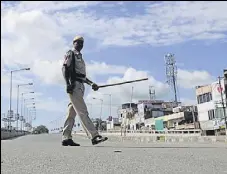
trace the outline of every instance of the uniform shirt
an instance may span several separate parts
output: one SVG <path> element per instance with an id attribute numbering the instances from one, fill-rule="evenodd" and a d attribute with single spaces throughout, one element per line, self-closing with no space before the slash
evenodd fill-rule
<path id="1" fill-rule="evenodd" d="M 75 71 L 76 73 L 84 75 L 86 78 L 86 66 L 84 61 L 82 57 L 82 54 L 78 52 L 78 51 L 73 48 L 72 51 L 74 52 L 75 58 Z M 67 52 L 65 56 L 65 60 L 63 64 L 63 65 L 67 65 L 65 66 L 70 67 L 72 62 L 72 57 L 71 57 L 69 52 Z M 79 76 L 78 78 L 80 78 Z"/>
<path id="2" fill-rule="evenodd" d="M 86 66 L 84 61 L 82 57 L 82 54 L 77 51 L 73 48 L 72 51 L 74 52 L 75 58 L 75 71 L 76 73 L 85 75 L 86 78 Z M 65 56 L 65 60 L 64 61 L 63 66 L 72 67 L 74 66 L 71 66 L 72 60 L 71 53 L 67 52 Z M 85 88 L 84 83 L 78 82 L 80 81 L 75 81 L 75 89 L 77 90 L 81 90 L 84 96 L 84 92 Z M 85 78 L 81 78 L 81 79 L 85 80 Z M 77 77 L 79 78 L 81 77 Z"/>

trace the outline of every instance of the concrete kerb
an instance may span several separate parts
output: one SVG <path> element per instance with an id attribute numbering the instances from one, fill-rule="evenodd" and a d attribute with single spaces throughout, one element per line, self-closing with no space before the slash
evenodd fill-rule
<path id="1" fill-rule="evenodd" d="M 132 141 L 136 143 L 147 143 L 158 142 L 177 143 L 183 143 L 187 142 L 194 143 L 203 143 L 207 142 L 211 143 L 220 142 L 226 142 L 227 144 L 227 136 L 203 136 L 179 135 L 178 136 L 174 135 L 175 136 L 169 135 L 166 136 L 162 135 L 160 137 L 160 135 L 134 136 L 130 135 L 130 136 L 125 135 L 127 136 L 114 135 L 108 134 L 108 135 L 104 133 L 105 134 L 100 134 L 108 137 L 110 141 L 124 142 L 125 141 Z M 84 133 L 76 133 L 76 135 L 86 136 L 86 134 Z"/>

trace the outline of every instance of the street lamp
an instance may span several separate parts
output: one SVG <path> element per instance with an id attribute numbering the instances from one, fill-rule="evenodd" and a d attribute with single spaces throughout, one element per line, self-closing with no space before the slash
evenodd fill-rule
<path id="1" fill-rule="evenodd" d="M 95 98 L 93 96 L 93 99 L 96 99 L 101 101 L 101 108 L 100 117 L 99 126 L 101 132 L 101 125 L 102 111 L 103 99 Z"/>
<path id="2" fill-rule="evenodd" d="M 34 98 L 30 98 L 28 99 L 24 99 L 24 116 L 25 118 L 25 111 L 27 107 L 28 108 L 29 107 L 27 106 L 35 105 L 35 103 L 36 102 L 32 101 L 34 103 L 26 103 L 25 101 L 30 100 L 34 100 Z M 28 109 L 27 109 L 27 113 L 26 111 L 27 114 L 26 115 L 28 118 Z"/>
<path id="3" fill-rule="evenodd" d="M 22 126 L 23 122 L 23 95 L 26 94 L 31 94 L 35 92 L 23 92 L 25 93 L 21 93 L 21 132 L 22 130 L 23 124 Z M 24 112 L 24 114 L 25 114 L 25 113 Z"/>
<path id="4" fill-rule="evenodd" d="M 111 96 L 113 95 L 109 94 L 102 94 L 104 95 L 108 95 L 110 98 L 110 116 L 113 116 L 111 115 L 111 111 L 112 105 L 111 107 L 112 103 L 111 105 L 112 101 L 112 97 Z"/>
<path id="5" fill-rule="evenodd" d="M 31 129 L 32 127 L 32 121 L 30 111 L 29 109 L 33 108 L 34 110 L 35 108 L 35 106 L 30 105 L 28 106 L 27 104 L 27 123 L 29 123 Z M 33 105 L 36 103 L 32 103 Z"/>
<path id="6" fill-rule="evenodd" d="M 10 114 L 9 119 L 9 124 L 8 124 L 11 131 L 11 124 L 12 110 L 11 112 L 12 108 L 12 76 L 13 72 L 16 72 L 26 70 L 30 70 L 30 68 L 21 68 L 23 69 L 14 70 L 10 71 L 11 75 L 10 80 L 10 99 L 9 114 Z"/>
<path id="7" fill-rule="evenodd" d="M 32 120 L 35 120 L 36 118 L 36 111 L 34 107 L 34 110 L 30 110 L 29 113 L 31 115 L 35 117 L 32 117 Z"/>
<path id="8" fill-rule="evenodd" d="M 30 102 L 35 102 L 34 101 L 35 98 L 26 98 L 28 99 L 24 99 L 24 102 L 27 102 L 25 101 L 29 102 L 28 100 L 30 100 Z"/>
<path id="9" fill-rule="evenodd" d="M 26 84 L 19 84 L 17 87 L 17 119 L 16 117 L 17 121 L 16 125 L 17 123 L 16 128 L 18 131 L 18 125 L 19 115 L 18 111 L 19 99 L 19 88 L 20 86 L 24 86 L 33 85 L 33 83 L 28 83 Z"/>
<path id="10" fill-rule="evenodd" d="M 24 131 L 26 126 L 27 128 L 26 124 L 27 126 L 30 122 L 30 118 L 29 120 L 30 116 L 29 113 L 29 109 L 30 107 L 34 107 L 36 106 L 26 105 L 26 109 L 25 107 L 26 111 L 27 112 L 24 111 L 24 116 L 25 114 L 26 113 L 27 117 L 25 120 L 25 124 L 24 129 Z"/>

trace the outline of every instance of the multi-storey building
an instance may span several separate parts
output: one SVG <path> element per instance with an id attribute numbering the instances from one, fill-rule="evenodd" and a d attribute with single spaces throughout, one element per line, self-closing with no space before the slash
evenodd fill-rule
<path id="1" fill-rule="evenodd" d="M 219 129 L 224 123 L 224 108 L 226 111 L 226 98 L 224 94 L 224 79 L 221 79 L 219 85 L 219 81 L 213 82 L 212 84 L 201 86 L 197 86 L 196 89 L 197 106 L 198 110 L 198 121 L 200 122 L 200 126 L 202 130 L 206 133 L 213 134 L 215 130 Z M 223 105 L 222 101 L 224 101 L 224 107 L 223 109 Z"/>
<path id="2" fill-rule="evenodd" d="M 127 127 L 127 129 L 136 130 L 140 129 L 146 125 L 148 120 L 153 119 L 160 117 L 164 115 L 172 114 L 174 110 L 171 110 L 179 104 L 180 103 L 177 104 L 173 102 L 166 102 L 162 100 L 139 100 L 137 104 L 133 103 L 126 103 L 122 105 L 121 109 L 119 109 L 119 123 L 120 121 L 123 127 Z"/>

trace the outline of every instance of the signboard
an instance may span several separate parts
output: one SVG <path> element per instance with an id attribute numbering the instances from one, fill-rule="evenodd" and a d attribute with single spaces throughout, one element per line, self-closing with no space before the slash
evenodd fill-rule
<path id="1" fill-rule="evenodd" d="M 221 80 L 221 85 L 217 82 L 212 83 L 211 88 L 212 86 L 212 98 L 215 104 L 219 105 L 217 106 L 221 105 L 219 106 L 222 107 L 221 104 L 222 100 L 221 97 L 221 93 L 223 97 L 224 102 L 226 98 L 225 95 L 224 79 Z"/>

